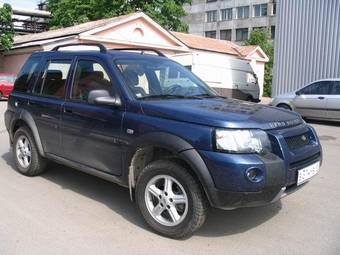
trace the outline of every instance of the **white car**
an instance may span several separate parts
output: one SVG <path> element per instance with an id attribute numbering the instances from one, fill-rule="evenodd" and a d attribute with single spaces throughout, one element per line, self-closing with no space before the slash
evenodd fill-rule
<path id="1" fill-rule="evenodd" d="M 325 79 L 316 81 L 309 84 L 300 89 L 293 92 L 281 95 L 273 98 L 270 105 L 279 107 L 295 111 L 301 114 L 303 117 L 313 119 L 329 120 L 340 121 L 340 78 L 338 79 Z"/>

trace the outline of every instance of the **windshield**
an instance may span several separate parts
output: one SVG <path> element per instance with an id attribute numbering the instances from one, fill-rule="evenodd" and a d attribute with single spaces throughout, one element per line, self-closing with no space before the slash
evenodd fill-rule
<path id="1" fill-rule="evenodd" d="M 10 83 L 14 83 L 14 82 L 16 78 L 15 76 L 5 75 L 0 75 L 0 81 L 4 81 Z"/>
<path id="2" fill-rule="evenodd" d="M 143 59 L 138 60 L 136 59 L 131 59 L 127 60 L 119 60 L 115 62 L 120 71 L 128 87 L 136 99 L 160 98 L 164 99 L 175 98 L 190 98 L 203 96 L 210 97 L 216 96 L 216 93 L 192 73 L 184 67 L 172 61 L 161 59 L 157 60 Z"/>

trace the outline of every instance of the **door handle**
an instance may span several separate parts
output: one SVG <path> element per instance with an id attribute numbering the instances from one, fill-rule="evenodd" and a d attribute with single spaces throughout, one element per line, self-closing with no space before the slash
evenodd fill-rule
<path id="1" fill-rule="evenodd" d="M 320 96 L 319 95 L 318 99 L 322 100 L 326 98 L 322 96 Z"/>

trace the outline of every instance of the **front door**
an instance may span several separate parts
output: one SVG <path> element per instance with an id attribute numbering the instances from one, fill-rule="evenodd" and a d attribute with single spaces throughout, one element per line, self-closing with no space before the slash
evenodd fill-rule
<path id="1" fill-rule="evenodd" d="M 122 119 L 124 114 L 123 107 L 118 107 L 98 105 L 88 103 L 87 97 L 91 90 L 107 90 L 112 95 L 115 93 L 111 78 L 109 76 L 105 65 L 95 58 L 80 58 L 77 61 L 74 71 L 74 78 L 70 93 L 70 98 L 64 103 L 62 114 L 62 139 L 63 157 L 81 164 L 106 172 L 116 175 L 120 175 L 121 171 L 121 144 L 120 140 Z"/>
<path id="2" fill-rule="evenodd" d="M 320 118 L 326 118 L 327 114 L 326 107 L 326 96 L 329 92 L 330 87 L 330 83 L 325 81 L 319 81 L 321 82 L 316 82 L 300 90 L 298 94 L 295 98 L 293 102 L 296 108 L 296 111 L 300 113 L 303 117 Z"/>

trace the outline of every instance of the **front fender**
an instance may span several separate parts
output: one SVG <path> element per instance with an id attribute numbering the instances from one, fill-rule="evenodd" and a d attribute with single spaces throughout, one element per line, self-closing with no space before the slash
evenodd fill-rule
<path id="1" fill-rule="evenodd" d="M 136 139 L 129 149 L 127 160 L 125 161 L 130 163 L 138 148 L 150 147 L 154 147 L 163 148 L 173 153 L 189 165 L 201 184 L 208 199 L 211 201 L 209 189 L 215 186 L 211 175 L 205 163 L 202 158 L 198 152 L 193 146 L 183 139 L 177 136 L 171 134 L 160 132 L 152 132 L 144 135 Z M 130 173 L 131 169 L 128 168 L 129 176 L 134 176 Z"/>

